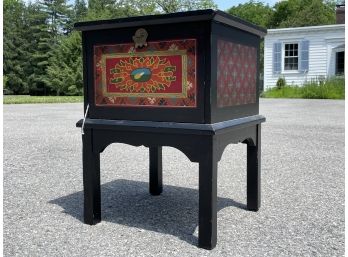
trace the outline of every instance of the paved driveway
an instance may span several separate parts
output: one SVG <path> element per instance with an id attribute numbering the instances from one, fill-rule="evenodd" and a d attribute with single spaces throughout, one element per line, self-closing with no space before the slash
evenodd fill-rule
<path id="1" fill-rule="evenodd" d="M 14 105 L 4 105 L 4 255 L 9 257 L 20 256 L 79 256 L 83 257 L 96 256 L 312 256 L 343 256 L 344 252 L 344 101 L 318 100 L 281 100 L 261 99 L 260 113 L 266 116 L 267 122 L 263 125 L 262 138 L 262 206 L 258 213 L 245 211 L 246 195 L 246 146 L 241 144 L 228 146 L 219 164 L 218 181 L 218 244 L 214 250 L 209 251 L 197 248 L 198 165 L 190 162 L 179 150 L 164 147 L 164 191 L 161 196 L 153 197 L 148 194 L 148 152 L 146 148 L 117 144 L 110 145 L 101 156 L 102 204 L 102 222 L 94 227 L 82 223 L 83 192 L 82 187 L 81 138 L 79 129 L 75 128 L 75 122 L 82 117 L 82 104 Z"/>

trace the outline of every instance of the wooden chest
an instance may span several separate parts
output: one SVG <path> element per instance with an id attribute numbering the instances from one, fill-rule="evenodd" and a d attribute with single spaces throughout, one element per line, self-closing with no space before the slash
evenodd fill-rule
<path id="1" fill-rule="evenodd" d="M 146 16 L 88 22 L 75 23 L 75 29 L 82 31 L 83 49 L 85 108 L 89 105 L 88 118 L 95 119 L 161 121 L 209 124 L 259 114 L 259 74 L 260 38 L 265 35 L 265 30 L 221 11 L 202 10 L 196 11 L 150 16 Z"/>

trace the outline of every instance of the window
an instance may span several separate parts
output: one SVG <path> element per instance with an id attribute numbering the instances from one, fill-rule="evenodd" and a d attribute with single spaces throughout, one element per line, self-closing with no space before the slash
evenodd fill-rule
<path id="1" fill-rule="evenodd" d="M 310 41 L 306 39 L 296 39 L 296 41 L 288 42 L 273 42 L 273 74 L 290 73 L 307 73 L 309 69 L 309 59 L 310 55 L 309 51 Z"/>
<path id="2" fill-rule="evenodd" d="M 340 51 L 342 52 L 337 52 L 336 55 L 336 75 L 344 74 L 344 51 Z"/>
<path id="3" fill-rule="evenodd" d="M 298 65 L 299 61 L 298 54 L 298 44 L 296 43 L 292 43 L 288 44 L 285 44 L 284 47 L 284 70 L 298 70 Z"/>

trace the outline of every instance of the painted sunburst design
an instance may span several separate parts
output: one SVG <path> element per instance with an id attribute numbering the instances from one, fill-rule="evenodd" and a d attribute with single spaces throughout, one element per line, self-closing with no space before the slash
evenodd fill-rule
<path id="1" fill-rule="evenodd" d="M 153 42 L 149 41 L 147 48 L 137 49 L 134 48 L 134 43 L 115 44 L 107 45 L 98 45 L 94 46 L 94 74 L 95 104 L 98 106 L 129 106 L 142 108 L 147 106 L 165 108 L 181 107 L 184 108 L 195 108 L 197 103 L 196 58 L 196 39 L 179 39 L 177 40 L 159 41 Z"/>
<path id="2" fill-rule="evenodd" d="M 120 91 L 132 93 L 154 93 L 169 88 L 172 82 L 176 81 L 176 77 L 174 74 L 176 67 L 170 63 L 170 62 L 167 58 L 159 56 L 148 56 L 146 57 L 133 57 L 122 60 L 120 60 L 110 72 L 111 78 L 108 82 L 120 90 Z"/>

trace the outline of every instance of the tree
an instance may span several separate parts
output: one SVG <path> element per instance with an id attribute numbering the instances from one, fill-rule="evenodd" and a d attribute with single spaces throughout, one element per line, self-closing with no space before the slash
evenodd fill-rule
<path id="1" fill-rule="evenodd" d="M 72 15 L 71 5 L 67 5 L 66 0 L 40 0 L 39 3 L 41 11 L 47 14 L 47 18 L 46 23 L 48 25 L 49 31 L 52 35 L 53 37 L 57 37 L 57 36 L 65 33 L 66 34 L 69 29 L 69 19 Z"/>
<path id="2" fill-rule="evenodd" d="M 3 75 L 3 92 L 4 94 L 8 94 L 11 93 L 11 90 L 9 89 L 7 84 L 8 80 L 7 76 L 5 75 Z"/>
<path id="3" fill-rule="evenodd" d="M 83 91 L 82 63 L 82 56 L 81 37 L 78 32 L 72 32 L 69 36 L 65 36 L 60 39 L 58 46 L 53 52 L 52 56 L 49 60 L 49 64 L 47 68 L 47 77 L 45 82 L 51 89 L 57 95 L 81 95 Z"/>
<path id="4" fill-rule="evenodd" d="M 3 43 L 4 51 L 4 64 L 3 71 L 6 78 L 6 87 L 8 91 L 17 94 L 21 94 L 26 93 L 28 89 L 28 85 L 26 79 L 26 75 L 24 71 L 24 64 L 27 59 L 27 54 L 25 46 L 25 38 L 23 37 L 23 33 L 25 29 L 24 19 L 25 7 L 24 3 L 20 0 L 4 0 L 4 39 Z"/>
<path id="5" fill-rule="evenodd" d="M 66 4 L 66 0 L 43 0 L 28 6 L 29 13 L 28 18 L 28 34 L 30 54 L 30 63 L 28 63 L 27 71 L 29 75 L 29 93 L 35 95 L 46 95 L 51 93 L 51 89 L 47 83 L 47 68 L 49 64 L 49 59 L 53 56 L 53 51 L 57 46 L 60 36 L 69 33 L 68 18 L 71 13 L 70 7 Z"/>
<path id="6" fill-rule="evenodd" d="M 155 1 L 149 0 L 150 1 L 137 0 L 133 0 L 131 1 L 123 1 L 123 7 L 125 11 L 126 16 L 146 15 L 148 15 L 159 14 L 160 12 L 158 9 L 156 4 Z"/>
<path id="7" fill-rule="evenodd" d="M 237 5 L 239 6 L 232 7 L 227 11 L 229 14 L 234 15 L 250 22 L 265 28 L 269 27 L 270 19 L 272 16 L 274 11 L 273 10 L 270 6 L 266 5 L 261 2 L 250 0 L 249 2 L 242 4 Z"/>
<path id="8" fill-rule="evenodd" d="M 294 27 L 311 26 L 322 25 L 335 24 L 335 1 L 311 0 L 288 0 L 286 1 L 281 1 L 276 3 L 274 7 L 275 11 L 271 19 L 270 23 L 270 27 L 275 28 Z"/>
<path id="9" fill-rule="evenodd" d="M 116 11 L 115 8 L 114 3 L 115 5 L 115 1 L 111 0 L 88 0 L 88 11 L 85 20 L 90 20 L 107 19 L 114 18 L 114 15 L 111 14 Z"/>
<path id="10" fill-rule="evenodd" d="M 44 80 L 46 73 L 46 69 L 48 64 L 48 60 L 50 56 L 55 43 L 55 36 L 50 28 L 48 21 L 50 17 L 47 12 L 45 12 L 40 4 L 36 3 L 34 4 L 29 4 L 28 9 L 28 16 L 27 23 L 28 29 L 26 35 L 27 40 L 28 44 L 29 59 L 26 65 L 26 74 L 28 74 L 29 93 L 32 95 L 45 95 L 49 94 L 49 89 L 46 84 Z"/>
<path id="11" fill-rule="evenodd" d="M 186 11 L 202 9 L 210 9 L 208 8 L 216 9 L 217 7 L 212 0 L 174 0 L 170 1 L 166 0 L 154 0 L 154 1 L 159 8 L 165 13 L 170 13 L 182 11 Z"/>
<path id="12" fill-rule="evenodd" d="M 88 11 L 87 5 L 85 0 L 75 0 L 75 3 L 73 9 L 73 21 L 76 22 L 81 20 L 87 15 L 87 11 Z"/>
<path id="13" fill-rule="evenodd" d="M 75 0 L 75 2 L 73 6 L 66 6 L 68 7 L 65 12 L 66 18 L 66 22 L 64 25 L 65 29 L 65 33 L 66 35 L 70 34 L 73 30 L 74 23 L 84 20 L 85 16 L 86 17 L 88 10 L 87 5 L 85 0 Z"/>
<path id="14" fill-rule="evenodd" d="M 216 6 L 212 0 L 170 0 L 172 1 L 164 0 L 149 0 L 147 1 L 139 0 L 90 0 L 88 2 L 88 12 L 86 20 L 106 19 L 113 18 L 127 17 L 141 15 L 146 15 L 184 11 L 201 9 L 216 8 Z"/>

